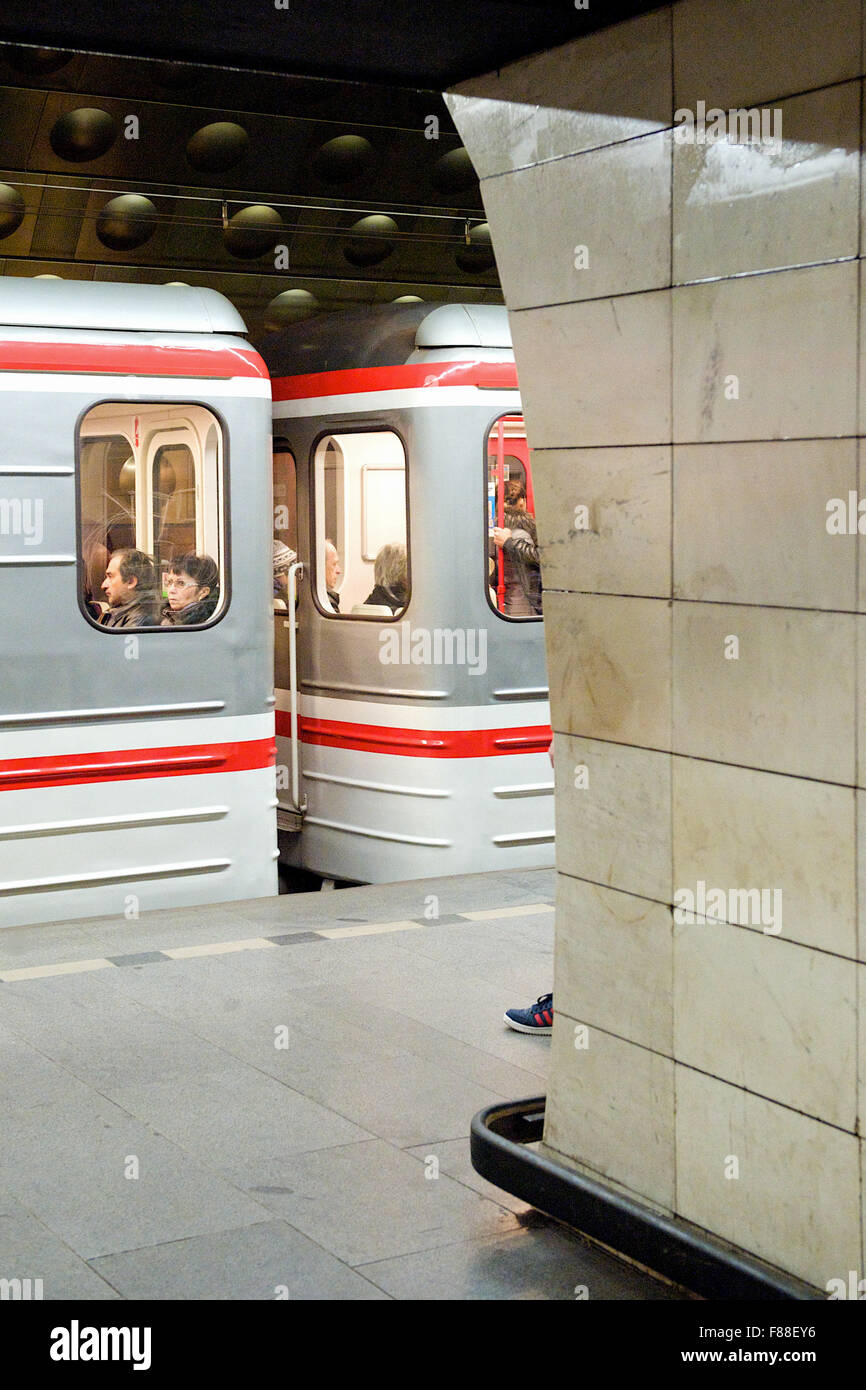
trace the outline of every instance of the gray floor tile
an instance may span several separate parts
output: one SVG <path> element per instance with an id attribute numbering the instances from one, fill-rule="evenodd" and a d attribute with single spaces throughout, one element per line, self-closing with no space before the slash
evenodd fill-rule
<path id="1" fill-rule="evenodd" d="M 111 1095 L 115 1102 L 215 1172 L 250 1185 L 262 1167 L 285 1156 L 357 1142 L 371 1137 L 368 1131 L 352 1123 L 334 1111 L 239 1062 L 205 1077 L 187 1076 L 168 1082 L 155 1082 L 119 1088 Z"/>
<path id="2" fill-rule="evenodd" d="M 273 1220 L 234 1231 L 210 1234 L 106 1257 L 93 1262 L 93 1268 L 112 1284 L 126 1300 L 273 1300 L 287 1297 L 291 1300 L 386 1300 L 388 1295 L 283 1221 Z"/>
<path id="3" fill-rule="evenodd" d="M 410 1053 L 392 1061 L 380 1061 L 372 1068 L 366 1059 L 351 1066 L 323 1059 L 316 1076 L 310 1076 L 302 1083 L 305 1093 L 399 1148 L 468 1135 L 472 1117 L 478 1110 L 508 1098 Z"/>
<path id="4" fill-rule="evenodd" d="M 468 1137 L 418 1147 L 408 1151 L 414 1156 L 426 1162 L 432 1156 L 438 1160 L 439 1173 L 443 1173 L 516 1214 L 525 1215 L 533 1210 L 528 1204 L 488 1182 L 475 1171 L 471 1164 L 470 1147 Z"/>
<path id="5" fill-rule="evenodd" d="M 273 1165 L 267 1181 L 251 1190 L 273 1211 L 347 1264 L 355 1265 L 469 1238 L 504 1233 L 515 1228 L 517 1217 L 446 1177 L 427 1181 L 423 1163 L 379 1140 L 288 1158 Z"/>
<path id="6" fill-rule="evenodd" d="M 363 1266 L 360 1271 L 396 1299 L 403 1300 L 596 1300 L 671 1300 L 681 1296 L 665 1285 L 560 1230 L 529 1228 L 495 1240 L 462 1242 Z"/>
<path id="7" fill-rule="evenodd" d="M 202 1041 L 189 1029 L 127 999 L 121 994 L 101 993 L 96 1001 L 91 997 L 76 1002 L 73 994 L 79 987 L 84 994 L 87 987 L 66 983 L 74 977 L 67 977 L 62 981 L 37 981 L 18 986 L 10 1024 L 36 1048 L 67 1073 L 103 1092 L 157 1076 L 165 1079 L 222 1070 L 229 1060 L 218 1047 Z"/>
<path id="8" fill-rule="evenodd" d="M 48 1105 L 25 1116 L 6 1117 L 0 1142 L 0 1188 L 9 1192 L 84 1259 L 168 1240 L 241 1226 L 262 1220 L 262 1207 L 115 1105 L 95 1095 L 89 1104 Z M 131 1156 L 138 1160 L 139 1178 L 126 1178 Z"/>
<path id="9" fill-rule="evenodd" d="M 9 1194 L 0 1192 L 0 1278 L 42 1280 L 42 1300 L 112 1300 L 120 1296 L 115 1289 Z"/>

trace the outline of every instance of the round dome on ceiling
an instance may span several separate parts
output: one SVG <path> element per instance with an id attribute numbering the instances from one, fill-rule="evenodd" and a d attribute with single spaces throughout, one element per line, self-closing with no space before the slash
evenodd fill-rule
<path id="1" fill-rule="evenodd" d="M 26 209 L 25 201 L 19 190 L 7 184 L 0 183 L 0 240 L 16 231 L 23 221 Z"/>
<path id="2" fill-rule="evenodd" d="M 482 273 L 494 267 L 495 261 L 489 224 L 485 222 L 472 227 L 469 232 L 470 244 L 460 246 L 456 251 L 455 260 L 459 268 L 466 273 Z"/>
<path id="3" fill-rule="evenodd" d="M 222 172 L 234 167 L 246 154 L 249 144 L 248 132 L 236 122 L 222 121 L 209 124 L 196 131 L 187 144 L 186 155 L 189 164 L 198 171 L 207 173 Z"/>
<path id="4" fill-rule="evenodd" d="M 138 194 L 123 194 L 112 199 L 103 207 L 97 219 L 96 229 L 100 242 L 111 250 L 124 251 L 137 248 L 145 243 L 151 236 L 157 224 L 157 211 L 155 206 L 148 198 Z"/>
<path id="5" fill-rule="evenodd" d="M 231 255 L 239 259 L 254 259 L 265 254 L 273 249 L 284 227 L 280 214 L 273 208 L 267 205 L 251 205 L 240 210 L 231 217 L 224 233 L 224 244 Z"/>
<path id="6" fill-rule="evenodd" d="M 114 143 L 117 133 L 115 121 L 110 114 L 100 108 L 79 108 L 65 113 L 56 120 L 50 135 L 51 148 L 58 157 L 71 162 L 81 162 L 93 160 L 105 154 Z"/>
<path id="7" fill-rule="evenodd" d="M 409 294 L 396 297 L 390 302 L 394 304 L 417 303 L 421 303 L 425 302 L 420 296 Z"/>
<path id="8" fill-rule="evenodd" d="M 398 226 L 392 218 L 383 214 L 373 214 L 360 219 L 349 228 L 350 235 L 343 248 L 344 257 L 351 264 L 360 268 L 378 265 L 388 258 L 396 248 L 392 236 L 398 232 Z"/>
<path id="9" fill-rule="evenodd" d="M 374 154 L 373 146 L 365 137 L 352 134 L 346 134 L 331 139 L 321 146 L 314 156 L 312 163 L 313 172 L 324 182 L 332 184 L 348 183 L 357 178 L 369 168 Z"/>
<path id="10" fill-rule="evenodd" d="M 265 311 L 264 320 L 265 327 L 274 330 L 310 317 L 319 311 L 321 306 L 317 298 L 311 292 L 301 289 L 293 289 L 283 292 L 270 301 Z"/>
<path id="11" fill-rule="evenodd" d="M 456 193 L 469 190 L 479 182 L 467 150 L 461 146 L 446 153 L 437 160 L 430 170 L 430 182 L 436 190 L 442 193 Z"/>

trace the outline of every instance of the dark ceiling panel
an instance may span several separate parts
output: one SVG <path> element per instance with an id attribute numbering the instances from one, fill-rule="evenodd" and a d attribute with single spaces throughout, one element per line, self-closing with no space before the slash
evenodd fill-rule
<path id="1" fill-rule="evenodd" d="M 277 6 L 274 0 L 222 0 L 178 6 L 175 0 L 149 0 L 146 5 L 105 6 L 104 0 L 79 0 L 68 9 L 51 0 L 4 0 L 0 20 L 0 40 L 111 54 L 137 55 L 274 71 L 426 86 L 438 90 L 532 52 L 555 46 L 592 30 L 658 6 L 633 0 L 595 0 L 585 9 L 577 9 L 573 0 L 472 0 L 436 0 L 290 0 Z"/>

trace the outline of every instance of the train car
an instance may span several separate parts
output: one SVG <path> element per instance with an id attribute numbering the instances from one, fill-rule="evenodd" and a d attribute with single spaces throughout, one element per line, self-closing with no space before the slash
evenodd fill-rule
<path id="1" fill-rule="evenodd" d="M 492 531 L 504 520 L 504 491 L 521 481 L 532 513 L 531 471 L 506 311 L 498 306 L 412 304 L 350 311 L 293 325 L 258 343 L 273 378 L 275 553 L 294 556 L 274 615 L 280 845 L 282 861 L 329 879 L 377 882 L 478 871 L 550 866 L 553 862 L 554 807 L 548 696 L 541 608 L 515 602 Z"/>
<path id="2" fill-rule="evenodd" d="M 0 620 L 3 654 L 0 682 L 0 926 L 107 914 L 132 919 L 145 909 L 263 896 L 277 890 L 271 565 L 264 543 L 271 533 L 270 386 L 265 365 L 243 337 L 244 323 L 230 304 L 213 291 L 182 287 L 7 279 L 0 282 Z M 209 585 L 172 572 L 190 554 L 212 560 Z M 138 624 L 155 593 L 158 614 L 182 601 L 183 622 Z M 205 598 L 197 620 L 182 597 L 185 590 Z M 124 558 L 106 590 L 106 567 L 119 551 Z"/>

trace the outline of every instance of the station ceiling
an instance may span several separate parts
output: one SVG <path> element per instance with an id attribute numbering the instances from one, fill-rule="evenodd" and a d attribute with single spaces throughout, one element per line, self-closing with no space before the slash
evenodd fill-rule
<path id="1" fill-rule="evenodd" d="M 503 302 L 475 173 L 440 94 L 456 82 L 654 6 L 596 0 L 582 11 L 570 0 L 439 0 L 436 4 L 322 0 L 159 0 L 107 10 L 103 0 L 81 0 L 68 10 L 51 0 L 3 0 L 0 16 L 0 274 L 204 284 L 224 292 L 238 307 L 254 337 L 284 321 L 360 302 L 382 302 L 408 295 L 431 301 Z"/>

